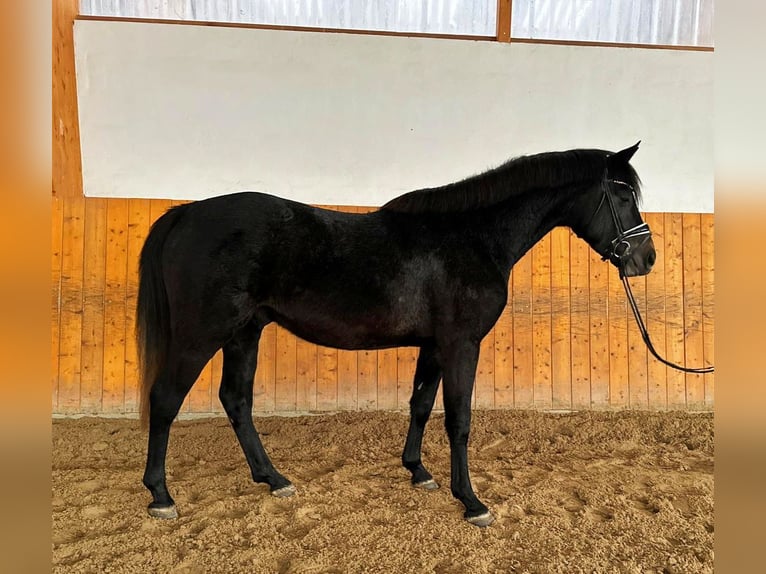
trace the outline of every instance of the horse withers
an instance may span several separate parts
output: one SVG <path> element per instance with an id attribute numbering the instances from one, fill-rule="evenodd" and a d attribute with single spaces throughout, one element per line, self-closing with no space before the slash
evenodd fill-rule
<path id="1" fill-rule="evenodd" d="M 539 240 L 556 226 L 567 226 L 627 277 L 648 274 L 656 256 L 650 232 L 639 212 L 640 180 L 629 162 L 639 144 L 615 153 L 589 148 L 519 157 L 484 173 L 440 187 L 417 190 L 391 200 L 377 211 L 361 214 L 335 212 L 260 193 L 248 192 L 216 197 L 172 208 L 154 223 L 141 252 L 137 331 L 141 367 L 142 419 L 149 424 L 148 456 L 143 482 L 154 498 L 148 509 L 150 516 L 173 519 L 178 513 L 166 486 L 165 461 L 171 423 L 203 367 L 219 349 L 223 349 L 223 370 L 219 396 L 246 457 L 254 481 L 267 484 L 276 497 L 295 493 L 292 483 L 275 469 L 262 445 L 252 420 L 253 384 L 261 331 L 273 321 L 309 342 L 348 350 L 417 346 L 419 351 L 410 404 L 410 422 L 402 458 L 413 484 L 427 489 L 438 486 L 421 460 L 421 443 L 440 380 L 443 385 L 445 424 L 451 452 L 451 493 L 464 504 L 467 521 L 486 527 L 494 518 L 472 489 L 467 459 L 472 393 L 481 339 L 491 330 L 506 304 L 510 268 Z"/>

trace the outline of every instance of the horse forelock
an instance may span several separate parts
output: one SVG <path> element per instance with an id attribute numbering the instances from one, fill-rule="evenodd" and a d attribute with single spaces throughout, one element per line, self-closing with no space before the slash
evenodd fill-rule
<path id="1" fill-rule="evenodd" d="M 467 211 L 495 205 L 513 197 L 517 197 L 531 191 L 567 187 L 600 181 L 606 173 L 607 159 L 610 152 L 596 149 L 576 149 L 562 152 L 552 152 L 516 157 L 490 170 L 444 186 L 416 190 L 394 198 L 382 206 L 382 210 L 407 213 Z M 640 199 L 640 181 L 636 172 L 630 165 L 626 165 L 626 171 L 618 175 L 636 190 L 636 194 Z M 612 177 L 618 174 L 607 174 Z"/>

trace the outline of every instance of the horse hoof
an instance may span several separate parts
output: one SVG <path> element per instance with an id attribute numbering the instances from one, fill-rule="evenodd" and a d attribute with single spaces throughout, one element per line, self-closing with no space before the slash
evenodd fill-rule
<path id="1" fill-rule="evenodd" d="M 270 492 L 273 496 L 282 498 L 285 497 L 290 497 L 296 493 L 296 489 L 294 485 L 290 484 L 286 486 L 272 491 Z"/>
<path id="2" fill-rule="evenodd" d="M 174 519 L 178 518 L 178 513 L 175 505 L 165 506 L 154 506 L 151 504 L 147 508 L 149 516 L 154 518 L 167 519 Z"/>
<path id="3" fill-rule="evenodd" d="M 439 488 L 439 484 L 433 479 L 429 479 L 424 481 L 412 484 L 415 488 L 427 490 L 435 490 Z"/>
<path id="4" fill-rule="evenodd" d="M 480 515 L 466 518 L 467 521 L 472 524 L 479 527 L 486 527 L 493 523 L 495 519 L 489 511 Z"/>

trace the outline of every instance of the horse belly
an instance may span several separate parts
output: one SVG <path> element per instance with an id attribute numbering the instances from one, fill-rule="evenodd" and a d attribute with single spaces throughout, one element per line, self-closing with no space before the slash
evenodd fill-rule
<path id="1" fill-rule="evenodd" d="M 363 307 L 355 309 L 351 305 L 341 308 L 333 304 L 314 304 L 310 306 L 298 304 L 293 304 L 286 308 L 271 309 L 271 315 L 276 322 L 304 340 L 320 345 L 349 350 L 387 348 L 401 346 L 417 345 L 423 340 L 429 338 L 430 330 L 422 319 L 424 315 L 415 312 L 409 304 L 409 313 L 389 306 L 375 308 Z"/>

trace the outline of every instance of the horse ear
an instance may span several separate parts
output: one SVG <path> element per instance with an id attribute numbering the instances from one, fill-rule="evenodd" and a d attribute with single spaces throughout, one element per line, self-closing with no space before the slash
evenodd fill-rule
<path id="1" fill-rule="evenodd" d="M 608 157 L 610 165 L 615 165 L 619 163 L 627 164 L 638 149 L 640 143 L 640 139 L 637 143 L 630 147 L 624 149 Z"/>

